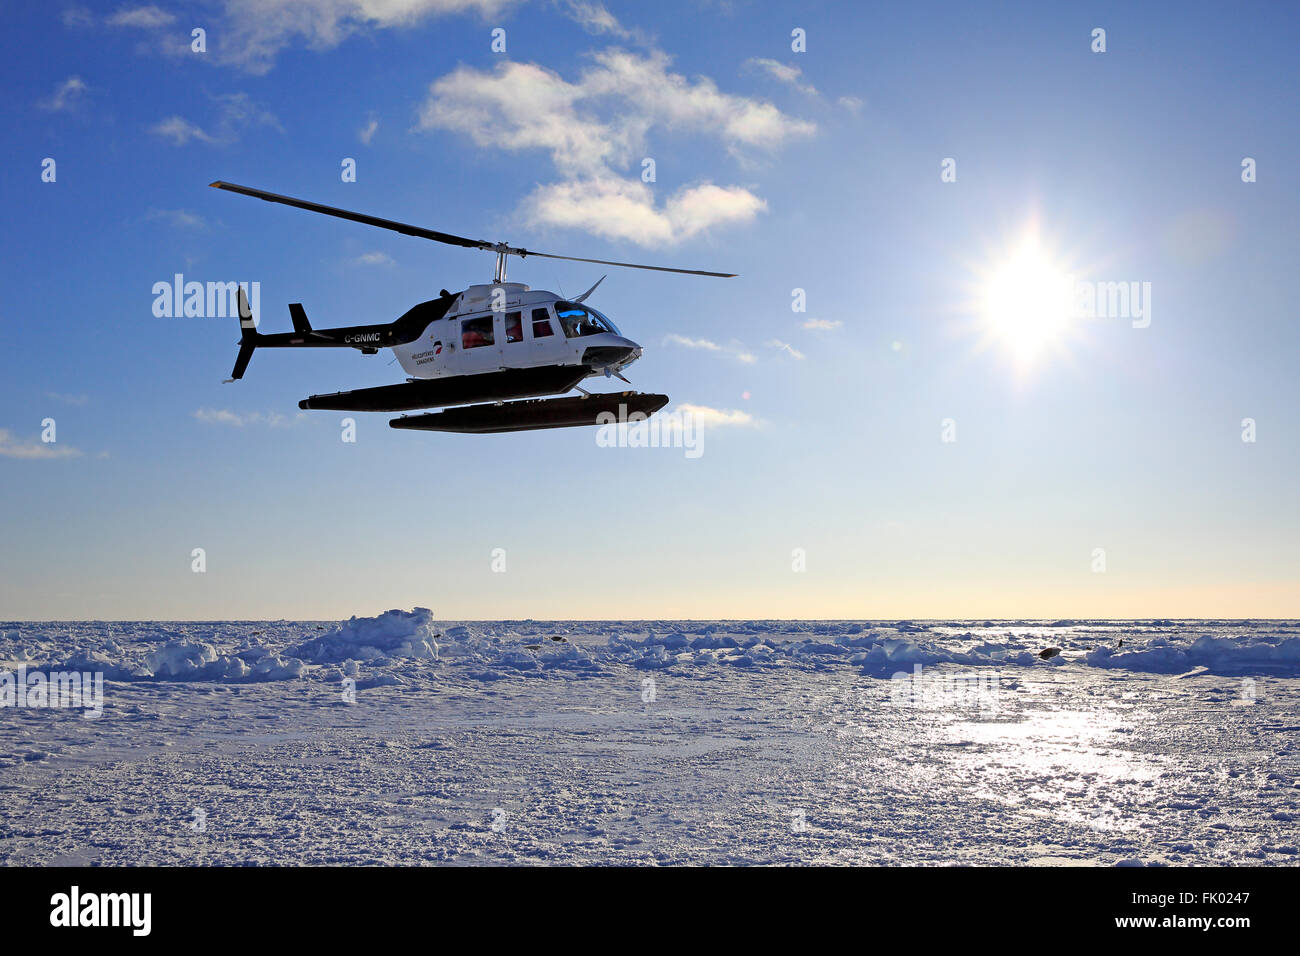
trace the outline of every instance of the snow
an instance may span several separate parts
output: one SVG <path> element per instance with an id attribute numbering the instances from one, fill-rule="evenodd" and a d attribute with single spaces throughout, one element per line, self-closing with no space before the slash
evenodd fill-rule
<path id="1" fill-rule="evenodd" d="M 1261 672 L 1294 675 L 1300 673 L 1300 637 L 1274 633 L 1227 638 L 1208 634 L 1202 635 L 1187 646 L 1170 642 L 1166 637 L 1156 638 L 1140 649 L 1115 651 L 1107 647 L 1096 648 L 1087 655 L 1086 661 L 1090 666 L 1151 671 L 1161 673 L 1182 673 L 1198 667 L 1218 674 Z"/>
<path id="2" fill-rule="evenodd" d="M 0 623 L 0 669 L 99 671 L 106 677 L 102 719 L 61 709 L 0 709 L 0 858 L 9 863 L 693 862 L 1296 864 L 1300 840 L 1300 629 L 1295 622 L 1061 621 L 437 622 L 427 608 L 336 622 Z M 205 809 L 207 830 L 191 830 L 193 809 Z"/>
<path id="3" fill-rule="evenodd" d="M 601 625 L 608 638 L 606 646 L 581 650 L 571 643 L 553 640 L 564 629 L 537 625 L 458 624 L 439 634 L 430 609 L 392 610 L 376 617 L 352 618 L 323 633 L 307 634 L 285 646 L 267 647 L 246 635 L 238 646 L 220 636 L 234 625 L 216 624 L 170 640 L 148 652 L 110 640 L 86 647 L 51 664 L 65 669 L 102 670 L 110 680 L 210 680 L 231 682 L 297 679 L 317 664 L 346 664 L 352 677 L 360 661 L 379 667 L 405 660 L 447 661 L 489 673 L 503 668 L 518 672 L 599 671 L 602 664 L 625 664 L 641 670 L 716 666 L 809 669 L 852 666 L 868 676 L 886 677 L 915 668 L 951 664 L 972 667 L 1029 668 L 1075 666 L 1171 674 L 1200 669 L 1214 674 L 1300 676 L 1300 635 L 1294 625 L 1215 625 L 1218 633 L 1202 633 L 1173 624 L 1131 626 L 1077 624 L 1020 626 L 989 623 L 974 631 L 938 624 L 931 629 L 914 622 L 867 625 L 851 622 L 747 622 L 730 625 L 725 634 L 722 622 L 694 626 L 690 632 L 653 624 Z M 16 661 L 37 660 L 39 652 L 6 634 L 7 656 Z M 1052 634 L 1061 634 L 1066 652 L 1044 660 L 1038 652 L 1052 645 Z"/>
<path id="4" fill-rule="evenodd" d="M 432 626 L 432 613 L 428 608 L 416 608 L 410 612 L 394 609 L 374 618 L 359 618 L 355 616 L 331 632 L 304 642 L 293 649 L 292 653 L 315 664 L 356 658 L 364 660 L 387 657 L 398 658 L 438 658 L 438 648 Z"/>

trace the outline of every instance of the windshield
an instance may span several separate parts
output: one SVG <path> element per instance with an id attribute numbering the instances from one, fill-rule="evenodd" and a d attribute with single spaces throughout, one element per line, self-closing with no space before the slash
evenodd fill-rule
<path id="1" fill-rule="evenodd" d="M 569 302 L 557 301 L 554 305 L 557 317 L 563 327 L 565 336 L 571 338 L 608 332 L 618 334 L 618 330 L 610 320 L 595 309 Z"/>

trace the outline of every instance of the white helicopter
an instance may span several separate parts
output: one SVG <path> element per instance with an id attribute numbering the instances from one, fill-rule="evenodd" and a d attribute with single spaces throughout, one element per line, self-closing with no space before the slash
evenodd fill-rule
<path id="1" fill-rule="evenodd" d="M 391 323 L 313 330 L 300 303 L 289 304 L 294 332 L 267 334 L 259 332 L 241 288 L 239 301 L 241 332 L 240 348 L 230 382 L 242 377 L 256 347 L 347 347 L 370 355 L 389 347 L 408 376 L 404 383 L 311 396 L 299 402 L 299 408 L 353 411 L 395 411 L 458 406 L 442 412 L 391 419 L 391 427 L 435 431 L 490 433 L 597 424 L 602 413 L 651 415 L 668 403 L 668 395 L 631 392 L 593 394 L 578 386 L 585 378 L 603 375 L 627 382 L 621 371 L 642 355 L 642 346 L 624 336 L 608 317 L 584 303 L 605 277 L 573 300 L 506 280 L 507 256 L 533 256 L 665 272 L 729 278 L 736 274 L 670 268 L 550 254 L 457 236 L 217 180 L 212 187 L 435 241 L 496 253 L 494 283 L 473 285 L 456 295 L 443 289 L 439 297 L 419 304 Z M 516 401 L 572 391 L 582 393 L 575 397 Z"/>

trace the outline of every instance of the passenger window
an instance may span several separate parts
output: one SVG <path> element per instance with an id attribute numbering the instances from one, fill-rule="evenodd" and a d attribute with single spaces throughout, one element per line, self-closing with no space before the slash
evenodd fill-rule
<path id="1" fill-rule="evenodd" d="M 511 312 L 505 314 L 505 321 L 506 343 L 522 342 L 523 338 L 522 325 L 522 313 L 517 311 Z"/>
<path id="2" fill-rule="evenodd" d="M 532 334 L 533 338 L 538 338 L 551 336 L 555 333 L 549 318 L 549 311 L 545 308 L 538 308 L 532 310 L 531 316 L 532 320 Z"/>
<path id="3" fill-rule="evenodd" d="M 462 348 L 466 349 L 494 345 L 493 316 L 484 316 L 476 318 L 464 320 L 462 324 Z"/>

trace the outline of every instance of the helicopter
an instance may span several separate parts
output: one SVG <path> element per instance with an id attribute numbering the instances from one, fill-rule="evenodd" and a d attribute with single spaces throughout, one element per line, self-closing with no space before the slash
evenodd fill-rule
<path id="1" fill-rule="evenodd" d="M 599 424 L 613 414 L 620 420 L 643 420 L 669 403 L 668 395 L 641 392 L 591 393 L 579 385 L 587 378 L 606 376 L 631 384 L 621 372 L 643 355 L 641 346 L 625 336 L 607 315 L 584 303 L 607 276 L 573 299 L 506 280 L 507 257 L 537 257 L 689 275 L 734 278 L 736 274 L 674 268 L 550 254 L 455 235 L 216 180 L 211 187 L 438 242 L 495 253 L 496 261 L 493 283 L 472 285 L 457 294 L 441 289 L 439 297 L 417 304 L 393 322 L 324 329 L 313 328 L 301 303 L 288 305 L 293 332 L 260 333 L 241 286 L 238 295 L 241 339 L 230 383 L 243 377 L 256 348 L 353 348 L 366 355 L 390 348 L 408 377 L 401 383 L 310 396 L 298 402 L 301 409 L 390 412 L 441 408 L 445 411 L 400 416 L 388 422 L 393 428 L 462 433 L 493 433 Z M 543 398 L 577 390 L 578 396 Z"/>

